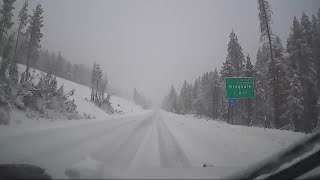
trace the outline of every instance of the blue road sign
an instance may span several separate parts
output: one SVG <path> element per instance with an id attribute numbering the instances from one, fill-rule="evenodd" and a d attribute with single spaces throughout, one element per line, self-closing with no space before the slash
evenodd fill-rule
<path id="1" fill-rule="evenodd" d="M 231 106 L 235 106 L 236 104 L 236 99 L 228 99 L 228 105 Z"/>

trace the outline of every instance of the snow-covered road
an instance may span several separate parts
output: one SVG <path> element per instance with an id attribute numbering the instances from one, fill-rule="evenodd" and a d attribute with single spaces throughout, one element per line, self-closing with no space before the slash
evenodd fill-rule
<path id="1" fill-rule="evenodd" d="M 81 162 L 85 162 L 88 158 L 103 164 L 102 172 L 98 175 L 103 178 L 203 178 L 218 178 L 240 168 L 240 163 L 244 169 L 250 161 L 261 159 L 275 151 L 267 152 L 271 149 L 283 147 L 302 138 L 304 135 L 289 132 L 275 136 L 273 132 L 267 133 L 258 128 L 248 132 L 252 137 L 246 133 L 241 137 L 241 128 L 235 128 L 221 122 L 208 122 L 204 120 L 195 121 L 195 119 L 166 113 L 161 111 L 146 111 L 145 113 L 108 119 L 106 120 L 78 121 L 69 122 L 64 125 L 52 123 L 48 128 L 32 128 L 19 133 L 10 133 L 10 129 L 0 132 L 0 163 L 24 163 L 37 165 L 46 169 L 55 178 L 66 178 L 65 170 Z M 216 167 L 208 168 L 202 168 L 202 163 L 211 163 Z M 269 148 L 261 152 L 261 148 Z M 242 143 L 242 148 L 237 147 Z M 256 142 L 267 140 L 264 142 Z"/>

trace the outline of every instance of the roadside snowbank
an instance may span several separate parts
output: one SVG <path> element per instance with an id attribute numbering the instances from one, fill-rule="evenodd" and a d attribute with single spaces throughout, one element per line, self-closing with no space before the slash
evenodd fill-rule
<path id="1" fill-rule="evenodd" d="M 233 167 L 231 166 L 242 167 L 260 161 L 278 152 L 284 148 L 300 140 L 306 136 L 305 134 L 281 130 L 268 129 L 264 130 L 263 128 L 239 126 L 217 121 L 209 121 L 192 117 L 162 112 L 162 115 L 169 128 L 183 149 L 194 166 L 201 166 L 205 163 L 209 163 L 219 167 Z"/>

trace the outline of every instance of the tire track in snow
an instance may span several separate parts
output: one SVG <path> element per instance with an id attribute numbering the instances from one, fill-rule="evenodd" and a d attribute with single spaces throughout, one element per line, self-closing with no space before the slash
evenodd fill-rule
<path id="1" fill-rule="evenodd" d="M 152 124 L 150 128 L 149 127 L 147 133 L 143 139 L 138 151 L 134 159 L 131 164 L 131 167 L 140 168 L 159 168 L 161 167 L 160 163 L 159 144 L 158 140 L 157 123 L 154 116 L 153 118 L 152 116 Z"/>
<path id="2" fill-rule="evenodd" d="M 96 158 L 98 156 L 100 160 L 104 162 L 105 166 L 108 168 L 126 168 L 130 167 L 131 163 L 135 157 L 143 140 L 146 135 L 148 130 L 151 126 L 152 120 L 152 116 L 150 116 L 142 120 L 131 129 L 127 132 L 124 134 L 119 134 L 115 141 L 117 141 L 112 145 L 114 146 L 111 150 L 111 152 L 109 146 L 108 145 L 100 150 L 102 151 L 95 153 Z"/>
<path id="3" fill-rule="evenodd" d="M 119 129 L 130 125 L 138 121 L 138 120 L 125 119 L 120 122 L 113 121 L 113 122 L 108 121 L 91 124 L 88 126 L 84 125 L 67 128 L 50 129 L 44 135 L 43 131 L 35 132 L 30 133 L 22 135 L 9 137 L 4 138 L 0 141 L 3 146 L 1 149 L 2 154 L 2 158 L 0 158 L 0 162 L 12 161 L 25 162 L 32 162 L 35 160 L 40 162 L 44 162 L 49 161 L 52 157 L 61 155 L 67 152 L 71 151 L 81 145 L 92 140 L 94 141 L 97 137 L 106 135 L 111 133 Z M 110 127 L 110 122 L 112 124 Z"/>
<path id="4" fill-rule="evenodd" d="M 160 157 L 161 166 L 164 168 L 171 168 L 176 167 L 183 168 L 192 167 L 192 166 L 188 158 L 170 131 L 162 118 L 164 117 L 159 114 L 157 118 L 156 117 L 158 131 L 159 135 L 158 136 L 159 147 Z"/>
<path id="5" fill-rule="evenodd" d="M 65 178 L 64 173 L 65 168 L 77 162 L 93 152 L 104 151 L 103 146 L 99 144 L 105 140 L 113 142 L 112 137 L 118 136 L 122 136 L 123 130 L 129 129 L 140 125 L 142 120 L 150 116 L 150 113 L 146 114 L 127 118 L 116 119 L 112 121 L 105 121 L 88 125 L 86 124 L 82 126 L 75 126 L 68 128 L 49 129 L 48 133 L 43 134 L 44 131 L 32 132 L 20 136 L 13 136 L 0 139 L 1 144 L 2 144 L 0 162 L 5 163 L 11 162 L 32 164 L 41 166 L 51 171 L 60 178 Z"/>

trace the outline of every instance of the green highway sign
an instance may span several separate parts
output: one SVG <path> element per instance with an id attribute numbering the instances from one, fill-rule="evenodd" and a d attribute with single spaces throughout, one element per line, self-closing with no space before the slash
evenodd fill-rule
<path id="1" fill-rule="evenodd" d="M 238 78 L 226 78 L 226 94 L 227 98 L 233 98 L 231 99 L 242 98 L 250 98 L 254 97 L 254 82 L 252 77 L 240 77 Z"/>

